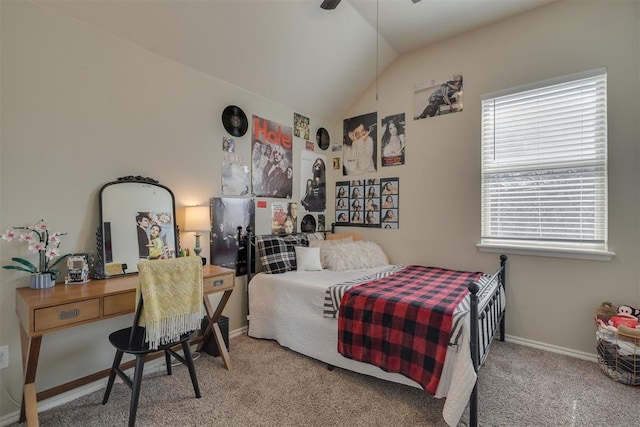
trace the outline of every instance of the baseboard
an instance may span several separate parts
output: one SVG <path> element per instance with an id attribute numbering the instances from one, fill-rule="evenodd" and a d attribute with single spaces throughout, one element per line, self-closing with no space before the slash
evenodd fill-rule
<path id="1" fill-rule="evenodd" d="M 104 378 L 47 399 L 38 402 L 38 412 L 42 412 L 77 399 L 94 392 L 106 388 L 108 378 Z M 159 372 L 165 370 L 165 359 L 161 357 L 145 363 L 144 370 L 144 375 Z M 20 411 L 18 410 L 0 418 L 0 426 L 6 426 L 18 422 Z M 247 326 L 229 332 L 229 338 L 233 338 L 246 333 Z M 133 375 L 133 367 L 125 372 L 129 375 Z M 116 382 L 122 382 L 120 378 L 116 377 Z"/>
<path id="2" fill-rule="evenodd" d="M 530 347 L 554 353 L 561 354 L 580 359 L 595 362 L 597 362 L 597 355 L 594 353 L 588 353 L 540 342 L 513 336 L 505 335 L 505 340 L 512 343 Z"/>
<path id="3" fill-rule="evenodd" d="M 244 326 L 240 328 L 229 332 L 229 338 L 233 338 L 247 333 L 248 327 L 246 326 Z"/>

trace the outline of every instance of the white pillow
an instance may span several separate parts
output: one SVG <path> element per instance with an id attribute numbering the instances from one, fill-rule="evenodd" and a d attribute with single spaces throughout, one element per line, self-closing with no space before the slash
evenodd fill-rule
<path id="1" fill-rule="evenodd" d="M 326 253 L 323 254 L 323 266 L 328 269 L 339 271 L 373 267 L 389 265 L 389 261 L 385 253 L 375 242 L 365 241 L 357 241 L 355 242 L 342 244 L 333 246 L 326 248 Z"/>
<path id="2" fill-rule="evenodd" d="M 295 246 L 296 259 L 297 271 L 317 271 L 322 270 L 322 267 L 320 259 L 320 248 L 316 247 L 315 248 L 309 247 Z"/>
<path id="3" fill-rule="evenodd" d="M 349 237 L 338 239 L 316 241 L 316 240 L 309 241 L 309 247 L 316 247 L 320 248 L 320 258 L 322 267 L 326 269 L 329 268 L 329 264 L 327 260 L 327 256 L 330 251 L 336 246 L 349 243 L 353 243 L 353 239 L 350 235 Z"/>

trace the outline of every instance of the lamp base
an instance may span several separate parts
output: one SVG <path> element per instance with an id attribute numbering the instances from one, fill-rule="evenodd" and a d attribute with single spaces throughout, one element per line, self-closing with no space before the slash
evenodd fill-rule
<path id="1" fill-rule="evenodd" d="M 196 256 L 200 256 L 201 251 L 202 253 L 202 249 L 200 246 L 200 239 L 201 235 L 197 232 L 195 235 L 196 240 L 195 243 L 194 252 Z M 207 261 L 205 257 L 201 257 L 203 266 L 206 265 Z"/>
<path id="2" fill-rule="evenodd" d="M 198 233 L 196 233 L 195 236 L 196 239 L 195 244 L 194 251 L 197 256 L 200 256 L 202 249 L 200 246 L 200 239 L 201 235 Z"/>

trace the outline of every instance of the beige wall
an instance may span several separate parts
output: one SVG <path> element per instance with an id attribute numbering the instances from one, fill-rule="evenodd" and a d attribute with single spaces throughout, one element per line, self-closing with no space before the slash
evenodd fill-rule
<path id="1" fill-rule="evenodd" d="M 71 18 L 48 11 L 29 2 L 3 2 L 1 7 L 2 67 L 1 190 L 0 229 L 31 223 L 43 217 L 57 230 L 66 231 L 61 250 L 71 252 L 85 252 L 95 249 L 95 230 L 99 223 L 98 192 L 103 184 L 122 176 L 137 175 L 152 177 L 172 189 L 178 206 L 208 203 L 208 197 L 221 195 L 222 136 L 228 136 L 221 123 L 222 109 L 232 104 L 241 106 L 248 115 L 256 114 L 279 123 L 293 125 L 293 110 L 142 49 L 124 40 L 94 29 Z M 114 351 L 106 339 L 111 331 L 130 324 L 130 315 L 45 336 L 37 380 L 38 391 L 110 366 Z M 29 285 L 27 275 L 0 269 L 0 345 L 10 346 L 10 368 L 0 371 L 1 382 L 14 399 L 20 400 L 21 382 L 20 342 L 15 307 L 15 288 Z M 235 282 L 237 286 L 224 314 L 230 318 L 230 330 L 236 330 L 245 325 L 245 281 L 243 277 Z M 0 242 L 0 262 L 5 266 L 13 256 L 28 255 L 23 244 Z M 243 138 L 236 138 L 237 151 L 245 161 L 250 160 L 250 135 L 249 131 Z M 18 410 L 0 386 L 0 417 Z M 193 233 L 186 233 L 181 240 L 183 246 L 194 247 Z M 296 138 L 293 158 L 298 158 L 303 144 Z M 312 117 L 312 131 L 324 125 L 318 117 Z M 299 186 L 294 184 L 294 197 L 298 198 Z M 206 246 L 202 255 L 209 256 Z"/>
<path id="2" fill-rule="evenodd" d="M 639 41 L 640 1 L 562 1 L 398 58 L 379 78 L 378 103 L 373 88 L 350 107 L 345 118 L 376 111 L 379 118 L 405 111 L 408 119 L 406 128 L 407 146 L 405 167 L 383 167 L 376 176 L 400 176 L 400 230 L 362 230 L 363 235 L 380 242 L 396 262 L 447 266 L 455 268 L 491 270 L 497 263 L 498 255 L 479 253 L 476 247 L 480 237 L 480 95 L 498 90 L 603 66 L 608 66 L 609 167 L 609 248 L 617 254 L 611 262 L 588 261 L 530 256 L 510 256 L 508 267 L 508 294 L 507 335 L 532 345 L 556 346 L 575 353 L 595 353 L 593 314 L 600 302 L 606 300 L 640 307 L 639 260 L 639 125 Z M 460 72 L 464 77 L 464 112 L 413 122 L 413 84 Z M 341 134 L 341 124 L 335 124 L 333 134 Z"/>
<path id="3" fill-rule="evenodd" d="M 413 84 L 459 71 L 465 78 L 464 111 L 455 115 L 407 123 L 407 165 L 382 169 L 375 177 L 397 176 L 401 178 L 401 230 L 392 231 L 356 229 L 381 245 L 399 262 L 488 270 L 497 262 L 497 256 L 479 253 L 480 213 L 479 98 L 482 93 L 606 65 L 609 71 L 609 155 L 610 247 L 617 255 L 611 263 L 522 256 L 510 256 L 507 333 L 515 339 L 594 354 L 593 310 L 603 299 L 640 306 L 639 247 L 640 182 L 638 178 L 640 13 L 637 1 L 564 1 L 401 57 L 380 78 L 378 103 L 372 89 L 351 107 L 345 117 L 376 111 L 380 117 L 401 112 L 412 115 Z M 155 55 L 125 41 L 26 2 L 1 2 L 1 52 L 0 229 L 45 218 L 60 230 L 69 231 L 61 248 L 66 251 L 88 251 L 95 248 L 94 236 L 98 221 L 97 193 L 101 185 L 120 176 L 135 174 L 153 177 L 173 190 L 178 206 L 206 202 L 210 196 L 219 195 L 222 127 L 219 114 L 227 104 L 241 105 L 248 114 L 257 114 L 282 123 L 291 123 L 293 110 Z M 106 338 L 109 332 L 130 322 L 128 315 L 115 319 L 45 336 L 38 380 L 39 390 L 109 366 L 113 352 Z M 2 269 L 0 273 L 0 345 L 10 345 L 10 368 L 0 371 L 1 384 L 18 400 L 21 392 L 20 341 L 14 308 L 15 288 L 27 285 L 27 277 Z M 232 331 L 244 325 L 244 283 L 241 279 L 227 309 Z M 13 244 L 0 243 L 0 263 L 20 254 Z M 0 390 L 0 417 L 18 410 Z M 236 140 L 243 156 L 249 158 L 249 135 Z M 341 122 L 331 126 L 332 141 L 342 135 Z M 314 133 L 322 119 L 311 117 Z M 294 182 L 294 199 L 299 196 L 299 185 Z M 331 184 L 338 178 L 329 167 Z M 191 234 L 182 241 L 192 247 Z"/>

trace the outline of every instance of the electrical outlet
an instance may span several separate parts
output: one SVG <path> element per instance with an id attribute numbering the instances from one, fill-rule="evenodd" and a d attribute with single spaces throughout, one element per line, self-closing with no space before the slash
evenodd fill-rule
<path id="1" fill-rule="evenodd" d="M 7 345 L 0 347 L 0 369 L 7 368 L 9 365 L 9 350 Z"/>

